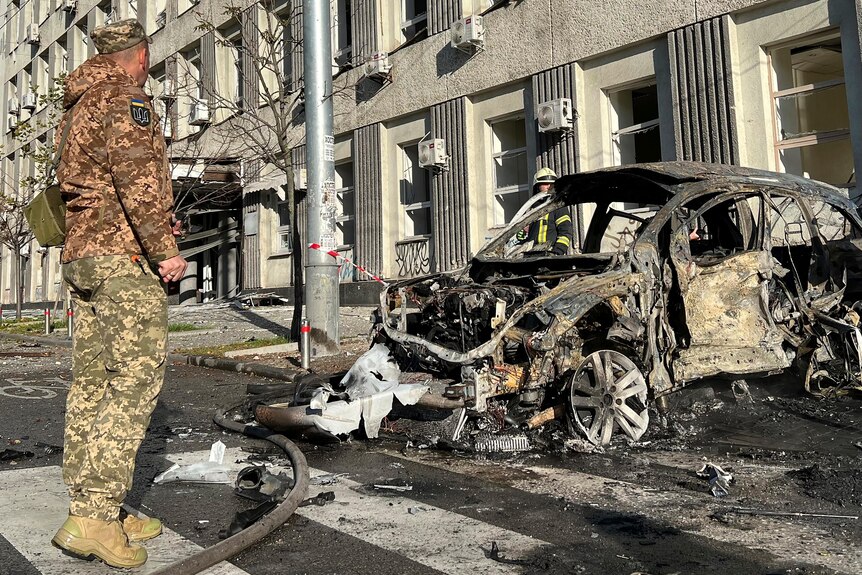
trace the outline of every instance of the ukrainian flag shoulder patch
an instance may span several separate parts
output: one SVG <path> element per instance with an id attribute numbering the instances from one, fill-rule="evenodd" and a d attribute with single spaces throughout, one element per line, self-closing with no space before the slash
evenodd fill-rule
<path id="1" fill-rule="evenodd" d="M 151 121 L 151 114 L 146 102 L 140 99 L 132 98 L 130 102 L 130 111 L 132 120 L 137 124 L 144 127 L 150 125 Z"/>

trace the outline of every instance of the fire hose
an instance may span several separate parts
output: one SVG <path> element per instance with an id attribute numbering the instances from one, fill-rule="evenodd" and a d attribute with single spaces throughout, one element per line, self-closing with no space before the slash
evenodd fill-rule
<path id="1" fill-rule="evenodd" d="M 306 496 L 310 481 L 309 468 L 305 457 L 301 450 L 286 437 L 268 429 L 232 421 L 225 416 L 227 412 L 244 404 L 240 404 L 230 408 L 218 410 L 213 419 L 216 424 L 225 429 L 269 441 L 284 450 L 292 466 L 294 483 L 285 500 L 269 513 L 257 522 L 236 534 L 187 558 L 174 563 L 151 574 L 153 575 L 194 575 L 218 563 L 236 555 L 268 535 L 288 520 Z"/>

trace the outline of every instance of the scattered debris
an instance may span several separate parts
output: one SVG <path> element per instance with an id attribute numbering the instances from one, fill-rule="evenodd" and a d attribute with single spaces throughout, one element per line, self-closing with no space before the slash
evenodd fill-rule
<path id="1" fill-rule="evenodd" d="M 564 404 L 560 404 L 546 409 L 538 413 L 529 419 L 526 424 L 528 430 L 535 429 L 547 423 L 556 419 L 560 419 L 565 416 L 566 408 Z"/>
<path id="2" fill-rule="evenodd" d="M 51 456 L 60 453 L 64 451 L 64 447 L 44 443 L 39 441 L 34 444 L 34 447 L 42 451 L 45 456 Z"/>
<path id="3" fill-rule="evenodd" d="M 757 516 L 797 517 L 824 518 L 840 519 L 859 520 L 859 516 L 853 515 L 844 515 L 804 512 L 795 512 L 773 511 L 744 508 L 731 508 L 722 512 L 727 513 L 732 513 Z"/>
<path id="4" fill-rule="evenodd" d="M 314 476 L 310 480 L 310 485 L 330 485 L 338 483 L 340 478 L 348 476 L 348 473 L 337 473 L 333 474 L 327 474 Z"/>
<path id="5" fill-rule="evenodd" d="M 531 448 L 529 440 L 526 435 L 503 435 L 499 436 L 491 435 L 486 435 L 478 437 L 474 444 L 474 448 L 477 452 L 484 453 L 510 453 L 530 450 Z"/>
<path id="6" fill-rule="evenodd" d="M 420 507 L 408 507 L 407 512 L 412 515 L 416 515 L 420 513 L 427 512 L 428 510 L 427 508 L 419 506 Z"/>
<path id="7" fill-rule="evenodd" d="M 219 539 L 225 539 L 234 535 L 240 532 L 251 525 L 255 523 L 279 505 L 276 501 L 265 501 L 256 507 L 236 514 L 228 529 L 219 531 Z"/>
<path id="8" fill-rule="evenodd" d="M 223 464 L 225 446 L 220 440 L 212 445 L 208 461 L 185 465 L 175 464 L 166 471 L 154 478 L 153 482 L 157 484 L 175 481 L 183 481 L 205 483 L 231 484 L 230 473 L 230 468 Z"/>
<path id="9" fill-rule="evenodd" d="M 20 450 L 12 448 L 8 448 L 6 449 L 0 450 L 0 461 L 15 461 L 21 459 L 34 457 L 34 453 L 30 451 L 26 450 Z"/>
<path id="10" fill-rule="evenodd" d="M 602 453 L 605 451 L 603 447 L 595 445 L 584 439 L 577 438 L 579 439 L 569 439 L 564 442 L 564 446 L 566 450 L 582 453 Z"/>
<path id="11" fill-rule="evenodd" d="M 400 485 L 378 484 L 374 484 L 373 486 L 375 489 L 386 490 L 401 492 L 405 492 L 412 491 L 413 488 L 412 485 Z"/>
<path id="12" fill-rule="evenodd" d="M 747 383 L 745 380 L 736 380 L 731 383 L 731 390 L 738 404 L 753 404 L 754 401 Z"/>
<path id="13" fill-rule="evenodd" d="M 528 565 L 530 562 L 520 559 L 509 559 L 500 554 L 500 550 L 496 541 L 492 541 L 490 550 L 484 550 L 486 558 L 487 558 L 499 563 L 511 565 Z"/>
<path id="14" fill-rule="evenodd" d="M 306 499 L 302 501 L 299 505 L 299 507 L 309 506 L 314 505 L 319 506 L 323 506 L 327 503 L 331 502 L 335 500 L 335 493 L 331 491 L 326 492 L 320 492 L 317 496 Z"/>
<path id="15" fill-rule="evenodd" d="M 283 473 L 274 474 L 269 472 L 264 465 L 254 465 L 243 469 L 237 475 L 234 492 L 238 496 L 260 502 L 267 501 L 282 501 L 286 493 L 294 484 L 294 480 Z"/>
<path id="16" fill-rule="evenodd" d="M 725 471 L 720 467 L 711 463 L 705 463 L 697 472 L 697 476 L 709 480 L 711 494 L 716 497 L 723 497 L 728 495 L 730 485 L 734 480 L 733 475 Z"/>

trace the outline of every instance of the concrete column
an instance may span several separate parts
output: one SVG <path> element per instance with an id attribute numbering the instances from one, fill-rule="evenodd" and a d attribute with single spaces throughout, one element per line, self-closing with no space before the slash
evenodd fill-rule
<path id="1" fill-rule="evenodd" d="M 196 259 L 189 259 L 186 272 L 180 283 L 179 305 L 188 305 L 197 303 L 198 275 L 198 263 Z"/>
<path id="2" fill-rule="evenodd" d="M 236 243 L 221 245 L 218 250 L 217 281 L 217 297 L 221 298 L 230 296 L 236 294 L 237 280 L 237 270 L 238 252 Z M 222 223 L 223 226 L 234 222 L 237 220 L 231 217 L 226 217 Z"/>

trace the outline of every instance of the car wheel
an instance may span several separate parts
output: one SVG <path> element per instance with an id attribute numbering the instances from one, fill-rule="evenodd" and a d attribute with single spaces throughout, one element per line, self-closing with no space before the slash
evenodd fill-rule
<path id="1" fill-rule="evenodd" d="M 570 388 L 570 407 L 569 412 L 574 428 L 593 444 L 603 446 L 609 444 L 615 430 L 621 430 L 631 442 L 638 440 L 646 431 L 649 421 L 647 402 L 648 389 L 642 372 L 633 361 L 620 352 L 612 350 L 599 350 L 588 355 L 580 365 L 572 378 Z"/>

